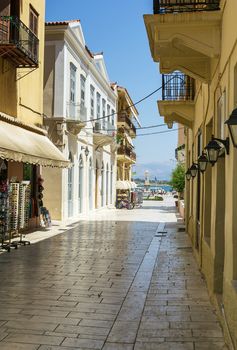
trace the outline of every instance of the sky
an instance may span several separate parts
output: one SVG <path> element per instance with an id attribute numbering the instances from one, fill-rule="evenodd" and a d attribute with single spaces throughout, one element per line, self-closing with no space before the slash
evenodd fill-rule
<path id="1" fill-rule="evenodd" d="M 127 89 L 134 103 L 154 91 L 161 86 L 161 77 L 157 63 L 153 62 L 151 55 L 147 36 L 143 19 L 143 14 L 152 14 L 153 6 L 153 0 L 122 0 L 118 1 L 110 0 L 102 0 L 98 1 L 94 0 L 46 0 L 46 21 L 58 21 L 65 20 L 80 19 L 86 43 L 92 52 L 99 52 L 103 51 L 108 74 L 111 82 L 116 82 Z M 177 132 L 170 132 L 161 134 L 145 136 L 137 136 L 134 142 L 137 156 L 137 162 L 135 167 L 136 177 L 143 177 L 145 170 L 149 171 L 151 179 L 155 177 L 160 180 L 169 178 L 171 171 L 175 165 L 174 151 L 177 146 Z M 159 116 L 157 105 L 157 100 L 161 99 L 161 92 L 158 92 L 148 99 L 136 106 L 138 110 L 140 121 L 143 127 L 146 126 L 164 124 L 163 118 Z M 137 130 L 137 135 L 167 130 L 167 126 L 142 130 Z"/>

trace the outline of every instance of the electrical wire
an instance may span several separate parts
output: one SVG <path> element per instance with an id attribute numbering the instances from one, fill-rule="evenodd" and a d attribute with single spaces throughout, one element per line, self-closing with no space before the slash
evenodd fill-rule
<path id="1" fill-rule="evenodd" d="M 140 134 L 136 135 L 136 137 L 143 136 L 154 135 L 158 134 L 162 134 L 176 131 L 177 131 L 185 128 L 183 127 L 179 128 L 173 129 L 172 130 L 168 130 L 157 132 L 152 133 Z"/>
<path id="2" fill-rule="evenodd" d="M 109 118 L 110 117 L 120 113 L 124 111 L 126 111 L 140 103 L 147 99 L 153 95 L 160 90 L 171 81 L 175 78 L 173 77 L 171 77 L 171 78 L 161 85 L 161 86 L 150 93 L 136 102 L 130 105 L 124 109 L 121 110 L 117 112 L 115 111 L 112 113 L 108 115 L 103 116 L 101 117 L 88 120 L 84 121 L 84 123 L 87 123 L 100 120 Z M 43 117 L 47 118 L 51 118 L 44 114 L 43 113 Z"/>
<path id="3" fill-rule="evenodd" d="M 157 132 L 149 133 L 141 134 L 137 134 L 136 137 L 145 136 L 154 135 L 167 133 L 174 132 L 185 128 L 183 127 L 179 128 L 178 128 L 170 130 L 166 130 Z M 80 135 L 84 138 L 86 138 L 86 137 L 90 138 L 94 135 L 92 134 L 88 134 L 84 135 Z M 106 131 L 105 129 L 104 131 Z"/>
<path id="4" fill-rule="evenodd" d="M 165 124 L 159 124 L 148 126 L 140 127 L 136 127 L 136 130 L 140 130 L 145 129 L 155 128 L 160 127 L 168 125 L 164 123 Z M 102 129 L 98 129 L 98 131 L 116 131 L 113 129 L 104 129 L 100 128 Z M 92 127 L 84 127 L 83 130 L 92 130 Z"/>

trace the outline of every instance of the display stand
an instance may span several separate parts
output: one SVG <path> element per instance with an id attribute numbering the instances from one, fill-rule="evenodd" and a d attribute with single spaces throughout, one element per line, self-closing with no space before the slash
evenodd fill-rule
<path id="1" fill-rule="evenodd" d="M 19 198 L 18 228 L 18 232 L 20 232 L 20 240 L 18 241 L 13 242 L 14 244 L 23 245 L 30 245 L 30 241 L 23 240 L 23 231 L 28 228 L 29 224 L 30 203 L 31 191 L 30 181 L 22 181 L 19 185 L 19 195 L 18 200 Z"/>
<path id="2" fill-rule="evenodd" d="M 10 252 L 10 244 L 5 242 L 8 238 L 9 240 L 8 231 L 8 224 L 9 204 L 9 188 L 8 183 L 5 179 L 5 181 L 0 181 L 0 240 L 1 242 L 0 249 L 8 250 L 6 251 Z"/>
<path id="3" fill-rule="evenodd" d="M 18 225 L 19 205 L 19 183 L 15 182 L 11 182 L 9 186 L 9 243 L 10 247 L 15 247 L 13 248 L 17 249 L 17 244 L 18 243 L 10 241 L 12 240 L 12 235 L 14 234 L 18 234 Z"/>
<path id="4" fill-rule="evenodd" d="M 21 233 L 20 235 L 20 239 L 18 243 L 18 244 L 22 245 L 26 245 L 26 244 L 30 245 L 30 241 L 27 241 L 22 239 L 23 235 L 22 230 L 28 229 L 29 223 L 30 204 L 31 190 L 30 181 L 22 181 L 20 185 L 20 193 L 19 198 L 21 205 L 20 204 L 19 223 L 19 228 Z"/>

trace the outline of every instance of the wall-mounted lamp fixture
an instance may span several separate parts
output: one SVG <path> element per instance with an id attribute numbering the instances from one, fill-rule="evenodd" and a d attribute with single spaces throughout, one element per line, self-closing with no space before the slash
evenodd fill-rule
<path id="1" fill-rule="evenodd" d="M 224 140 L 212 137 L 212 139 L 207 145 L 205 148 L 207 154 L 207 158 L 209 162 L 210 162 L 213 167 L 215 163 L 216 163 L 220 154 L 220 152 L 223 148 L 223 145 L 226 150 L 226 153 L 229 154 L 229 139 L 228 137 Z"/>
<path id="2" fill-rule="evenodd" d="M 187 181 L 190 181 L 191 177 L 191 174 L 190 167 L 186 172 L 185 174 Z"/>
<path id="3" fill-rule="evenodd" d="M 198 169 L 198 164 L 197 163 L 193 163 L 191 167 L 188 169 L 190 169 L 191 177 L 193 177 L 193 178 L 197 175 Z"/>
<path id="4" fill-rule="evenodd" d="M 85 150 L 85 154 L 86 158 L 87 158 L 89 154 L 89 150 L 88 146 L 81 146 L 81 150 Z"/>
<path id="5" fill-rule="evenodd" d="M 231 137 L 234 147 L 237 147 L 237 108 L 233 110 L 229 118 L 225 123 L 226 124 L 227 124 Z"/>
<path id="6" fill-rule="evenodd" d="M 173 121 L 169 121 L 168 123 L 167 121 L 167 125 L 168 129 L 172 129 L 173 127 L 173 123 L 174 125 Z"/>
<path id="7" fill-rule="evenodd" d="M 198 167 L 201 172 L 204 173 L 206 170 L 208 162 L 208 159 L 205 153 L 201 153 L 203 154 L 200 157 L 199 155 L 198 162 Z"/>

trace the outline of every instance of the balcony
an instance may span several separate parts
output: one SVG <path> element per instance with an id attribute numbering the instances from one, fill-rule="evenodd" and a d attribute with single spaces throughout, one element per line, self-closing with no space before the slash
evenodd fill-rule
<path id="1" fill-rule="evenodd" d="M 66 116 L 67 130 L 71 133 L 75 135 L 77 135 L 86 124 L 87 116 L 87 110 L 85 106 L 71 102 L 68 102 L 66 112 Z"/>
<path id="2" fill-rule="evenodd" d="M 107 120 L 105 124 L 103 119 L 96 121 L 93 128 L 93 140 L 95 144 L 96 145 L 101 147 L 106 146 L 115 142 L 115 126 L 113 125 L 108 121 Z"/>
<path id="3" fill-rule="evenodd" d="M 130 118 L 125 114 L 120 114 L 119 113 L 117 121 L 119 127 L 120 125 L 128 130 L 131 137 L 136 137 L 136 129 Z"/>
<path id="4" fill-rule="evenodd" d="M 165 122 L 176 122 L 191 128 L 193 123 L 194 117 L 194 110 L 195 88 L 195 83 L 194 79 L 186 75 L 179 72 L 173 73 L 175 74 L 162 75 L 162 101 L 158 101 L 158 107 L 160 115 L 165 117 Z"/>
<path id="5" fill-rule="evenodd" d="M 209 83 L 213 72 L 217 66 L 220 53 L 221 23 L 221 18 L 222 14 L 219 8 L 219 1 L 215 0 L 154 0 L 154 15 L 144 15 L 144 20 L 148 36 L 151 53 L 154 61 L 160 63 L 160 73 L 167 74 L 177 70 L 203 82 Z"/>
<path id="6" fill-rule="evenodd" d="M 38 52 L 39 40 L 23 22 L 21 22 L 19 18 L 15 16 L 0 16 L 0 56 L 8 60 L 17 68 L 34 68 L 38 66 Z"/>
<path id="7" fill-rule="evenodd" d="M 117 151 L 117 160 L 122 162 L 134 164 L 136 161 L 136 153 L 130 148 L 126 146 L 120 146 Z"/>
<path id="8" fill-rule="evenodd" d="M 153 0 L 153 4 L 154 14 L 174 13 L 183 12 L 205 11 L 215 11 L 220 9 L 219 4 L 220 0 Z"/>

